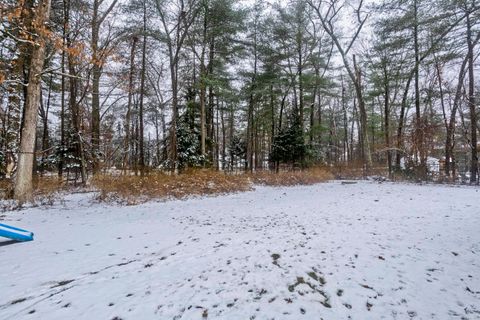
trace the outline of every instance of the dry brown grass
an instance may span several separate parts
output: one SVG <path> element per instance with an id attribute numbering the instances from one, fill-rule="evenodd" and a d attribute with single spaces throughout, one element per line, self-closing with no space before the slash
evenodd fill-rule
<path id="1" fill-rule="evenodd" d="M 368 176 L 384 176 L 384 177 L 388 176 L 388 168 L 383 165 L 375 165 L 367 171 L 366 173 L 361 162 L 354 163 L 350 163 L 333 167 L 331 169 L 332 174 L 334 175 L 335 179 L 362 179 Z"/>
<path id="2" fill-rule="evenodd" d="M 46 177 L 36 176 L 33 180 L 33 199 L 34 203 L 42 205 L 50 205 L 54 203 L 59 197 L 59 193 L 64 191 L 68 191 L 69 187 L 65 183 L 61 181 L 56 177 Z M 14 182 L 10 179 L 0 179 L 0 199 L 5 200 L 9 200 L 13 199 Z"/>
<path id="3" fill-rule="evenodd" d="M 13 196 L 13 183 L 11 179 L 0 179 L 0 199 L 11 199 Z"/>
<path id="4" fill-rule="evenodd" d="M 278 173 L 266 172 L 258 172 L 249 175 L 254 183 L 259 185 L 274 186 L 283 186 L 306 185 L 310 185 L 323 182 L 330 180 L 334 178 L 333 174 L 325 168 L 311 168 L 311 169 L 300 171 L 283 171 Z"/>
<path id="5" fill-rule="evenodd" d="M 151 173 L 147 176 L 143 177 L 137 176 L 120 176 L 100 175 L 93 178 L 92 185 L 98 189 L 100 193 L 97 199 L 103 201 L 114 201 L 129 204 L 137 204 L 151 199 L 174 198 L 181 199 L 189 196 L 202 195 L 208 195 L 246 191 L 251 189 L 251 185 L 248 178 L 243 175 L 230 175 L 220 172 L 205 170 L 194 170 L 178 175 L 171 175 L 159 172 Z"/>
<path id="6" fill-rule="evenodd" d="M 68 189 L 67 185 L 62 181 L 57 178 L 59 177 L 35 177 L 33 183 L 34 188 L 34 192 L 39 195 L 55 193 L 56 192 Z"/>
<path id="7" fill-rule="evenodd" d="M 179 175 L 173 175 L 161 172 L 151 172 L 145 177 L 130 175 L 113 175 L 107 174 L 94 176 L 91 181 L 92 189 L 100 191 L 96 199 L 100 201 L 115 202 L 130 205 L 141 203 L 153 199 L 166 199 L 170 198 L 181 199 L 190 196 L 215 195 L 246 191 L 251 190 L 254 185 L 279 186 L 308 185 L 327 181 L 335 178 L 328 170 L 321 168 L 313 168 L 302 171 L 283 171 L 276 173 L 269 171 L 249 173 L 230 174 L 212 170 L 190 170 Z M 34 200 L 36 204 L 47 205 L 52 204 L 57 200 L 61 198 L 60 194 L 71 192 L 74 187 L 67 184 L 53 177 L 35 177 L 34 182 Z M 13 181 L 4 179 L 0 183 L 1 199 L 13 199 Z"/>
<path id="8" fill-rule="evenodd" d="M 181 199 L 189 196 L 212 195 L 239 192 L 251 190 L 254 184 L 273 186 L 309 185 L 333 179 L 333 175 L 324 169 L 317 168 L 303 171 L 281 172 L 277 174 L 270 172 L 262 172 L 250 174 L 231 174 L 210 170 L 192 170 L 178 175 L 174 175 L 158 172 L 151 173 L 144 177 L 130 175 L 126 176 L 98 175 L 92 179 L 92 185 L 100 192 L 96 200 L 105 201 L 112 201 L 130 205 L 141 203 L 151 199 L 161 199 L 172 198 Z"/>

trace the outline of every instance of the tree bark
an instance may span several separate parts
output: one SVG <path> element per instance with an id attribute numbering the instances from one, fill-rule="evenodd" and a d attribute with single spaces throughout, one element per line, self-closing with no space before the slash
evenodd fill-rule
<path id="1" fill-rule="evenodd" d="M 478 167 L 477 144 L 477 120 L 476 111 L 474 73 L 474 47 L 472 39 L 472 27 L 470 18 L 470 14 L 468 11 L 467 16 L 467 33 L 468 55 L 468 73 L 469 77 L 468 94 L 468 101 L 470 113 L 471 147 L 470 181 L 472 183 L 477 183 Z"/>
<path id="2" fill-rule="evenodd" d="M 206 70 L 205 59 L 207 36 L 207 28 L 208 24 L 207 20 L 208 12 L 208 3 L 205 8 L 205 12 L 203 28 L 203 42 L 201 55 L 200 62 L 200 117 L 201 115 L 200 122 L 201 146 L 201 154 L 204 158 L 206 155 L 206 94 Z"/>
<path id="3" fill-rule="evenodd" d="M 21 204 L 32 200 L 33 196 L 33 186 L 32 179 L 37 120 L 37 115 L 39 104 L 41 85 L 41 74 L 43 70 L 46 46 L 46 41 L 44 29 L 47 21 L 48 23 L 50 12 L 51 0 L 43 0 L 38 3 L 35 17 L 34 17 L 32 29 L 33 33 L 39 35 L 36 40 L 36 44 L 32 47 L 32 51 L 27 90 L 27 96 L 25 104 L 23 123 L 21 135 L 20 147 L 17 174 L 14 192 L 15 199 Z"/>
<path id="4" fill-rule="evenodd" d="M 92 134 L 91 138 L 93 165 L 93 171 L 95 175 L 99 168 L 99 162 L 98 158 L 99 154 L 100 132 L 100 105 L 99 92 L 101 72 L 101 59 L 98 51 L 99 31 L 100 27 L 99 22 L 99 10 L 100 0 L 94 0 L 93 7 L 93 13 L 91 27 L 91 39 L 92 61 L 92 94 L 91 127 Z"/>
<path id="5" fill-rule="evenodd" d="M 144 100 L 145 90 L 146 56 L 146 45 L 147 41 L 146 26 L 147 21 L 146 16 L 146 5 L 145 0 L 143 2 L 143 34 L 142 57 L 142 63 L 141 76 L 140 91 L 139 114 L 139 158 L 140 156 L 139 163 L 141 176 L 144 176 L 145 172 L 145 162 L 144 139 Z"/>
<path id="6" fill-rule="evenodd" d="M 125 119 L 125 134 L 124 147 L 123 166 L 125 171 L 130 165 L 131 147 L 131 114 L 133 93 L 134 89 L 135 55 L 135 50 L 138 39 L 135 35 L 132 39 L 132 42 L 130 56 L 130 63 L 128 91 L 127 109 Z"/>
<path id="7" fill-rule="evenodd" d="M 383 62 L 384 82 L 384 120 L 385 142 L 387 151 L 387 163 L 389 175 L 390 177 L 392 174 L 392 154 L 390 148 L 390 87 L 387 69 L 386 62 Z"/>
<path id="8" fill-rule="evenodd" d="M 102 73 L 103 66 L 105 58 L 99 47 L 100 28 L 103 22 L 115 6 L 118 0 L 114 0 L 104 13 L 100 12 L 100 6 L 103 2 L 103 0 L 94 0 L 93 5 L 93 13 L 91 25 L 91 39 L 92 61 L 92 100 L 91 129 L 92 133 L 91 140 L 92 147 L 93 169 L 94 174 L 98 172 L 99 168 L 100 146 L 100 123 L 101 119 L 100 112 L 100 80 Z"/>

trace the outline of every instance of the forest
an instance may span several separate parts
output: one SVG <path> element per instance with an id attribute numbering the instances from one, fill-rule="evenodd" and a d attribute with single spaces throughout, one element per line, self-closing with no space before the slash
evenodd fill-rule
<path id="1" fill-rule="evenodd" d="M 5 179 L 15 179 L 15 198 L 22 200 L 31 195 L 33 175 L 49 175 L 84 184 L 96 174 L 124 174 L 147 175 L 153 171 L 182 172 L 190 168 L 206 168 L 228 172 L 246 172 L 298 170 L 316 166 L 357 168 L 365 174 L 381 171 L 390 177 L 398 176 L 478 183 L 478 119 L 479 83 L 475 78 L 479 71 L 480 7 L 475 0 L 299 0 L 277 1 L 190 0 L 3 0 L 0 6 L 0 174 Z"/>
<path id="2" fill-rule="evenodd" d="M 0 319 L 77 319 L 251 320 L 428 319 L 480 319 L 480 203 L 479 199 L 480 5 L 478 0 L 0 0 L 0 279 Z"/>

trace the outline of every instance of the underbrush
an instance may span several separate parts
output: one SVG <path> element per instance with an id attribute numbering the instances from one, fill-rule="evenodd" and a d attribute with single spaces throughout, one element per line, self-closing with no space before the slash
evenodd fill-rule
<path id="1" fill-rule="evenodd" d="M 53 205 L 59 198 L 59 194 L 64 192 L 66 193 L 70 191 L 70 187 L 62 181 L 57 178 L 59 177 L 48 177 L 36 176 L 33 180 L 33 205 Z M 7 200 L 0 204 L 0 211 L 12 210 L 18 208 L 17 204 L 13 201 L 14 189 L 14 181 L 11 179 L 0 179 L 0 200 Z"/>
<path id="2" fill-rule="evenodd" d="M 310 185 L 323 182 L 334 179 L 334 175 L 329 171 L 323 168 L 312 168 L 307 170 L 301 171 L 283 171 L 278 173 L 266 172 L 260 172 L 254 173 L 249 175 L 252 180 L 254 184 L 270 186 L 282 186 L 305 185 Z"/>
<path id="3" fill-rule="evenodd" d="M 159 172 L 151 173 L 145 177 L 137 176 L 122 176 L 100 175 L 93 178 L 92 185 L 99 190 L 99 194 L 96 200 L 121 202 L 127 204 L 135 204 L 146 201 L 150 199 L 167 198 L 174 198 L 179 199 L 191 196 L 219 194 L 251 190 L 251 185 L 247 177 L 243 175 L 230 175 L 220 172 L 204 170 L 194 170 L 178 175 L 171 175 Z"/>
<path id="4" fill-rule="evenodd" d="M 324 168 L 311 168 L 301 171 L 281 171 L 277 173 L 270 171 L 262 171 L 251 173 L 240 172 L 232 173 L 204 169 L 190 170 L 177 175 L 156 171 L 151 171 L 146 176 L 101 174 L 94 176 L 89 182 L 88 191 L 96 190 L 98 194 L 95 200 L 107 202 L 115 202 L 128 205 L 132 205 L 155 199 L 181 199 L 191 196 L 216 195 L 247 191 L 252 190 L 254 185 L 277 186 L 309 185 L 334 179 L 334 175 Z M 76 187 L 61 180 L 56 177 L 39 177 L 34 178 L 34 205 L 51 205 L 61 198 L 62 194 L 81 191 Z M 11 200 L 13 196 L 13 181 L 8 179 L 0 179 L 1 200 Z M 4 211 L 15 207 L 15 201 L 3 201 Z"/>
<path id="5" fill-rule="evenodd" d="M 335 178 L 340 180 L 343 179 L 353 179 L 355 180 L 360 179 L 364 179 L 367 177 L 373 177 L 377 176 L 382 177 L 388 177 L 388 168 L 384 166 L 380 165 L 375 165 L 371 168 L 366 171 L 361 163 L 356 162 L 352 162 L 344 165 L 339 165 L 331 168 L 331 171 Z"/>
<path id="6" fill-rule="evenodd" d="M 233 174 L 210 170 L 193 170 L 177 175 L 155 172 L 143 177 L 130 175 L 124 176 L 99 175 L 93 178 L 92 184 L 99 192 L 96 200 L 103 201 L 112 201 L 131 205 L 147 201 L 151 199 L 158 199 L 171 198 L 180 199 L 190 196 L 212 195 L 239 192 L 251 190 L 254 185 L 279 186 L 308 185 L 327 181 L 333 179 L 333 175 L 323 169 L 309 169 L 311 170 L 274 173 L 270 172 L 244 173 Z"/>

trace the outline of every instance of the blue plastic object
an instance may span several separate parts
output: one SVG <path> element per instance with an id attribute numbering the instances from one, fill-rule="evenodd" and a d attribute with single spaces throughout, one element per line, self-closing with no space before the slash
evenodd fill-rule
<path id="1" fill-rule="evenodd" d="M 0 237 L 3 237 L 18 241 L 32 241 L 33 239 L 34 234 L 32 232 L 22 229 L 3 224 L 0 223 Z"/>

